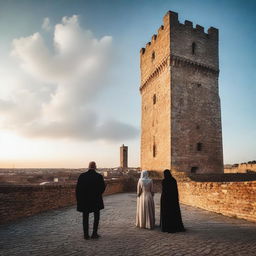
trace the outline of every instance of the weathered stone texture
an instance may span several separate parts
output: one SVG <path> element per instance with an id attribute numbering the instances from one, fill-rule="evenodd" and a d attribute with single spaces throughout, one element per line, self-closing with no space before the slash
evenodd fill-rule
<path id="1" fill-rule="evenodd" d="M 180 202 L 188 205 L 198 207 L 210 211 L 222 214 L 227 216 L 239 218 L 244 219 L 251 221 L 256 222 L 256 180 L 252 181 L 232 182 L 197 182 L 193 181 L 183 182 L 185 181 L 178 182 L 179 196 Z M 161 192 L 161 180 L 154 180 L 154 192 Z"/>
<path id="2" fill-rule="evenodd" d="M 153 37 L 151 43 L 147 45 L 144 53 L 142 53 L 145 50 L 141 50 L 141 76 L 142 83 L 141 88 L 142 102 L 141 141 L 141 169 L 148 169 L 148 166 L 156 170 L 166 168 L 166 166 L 170 167 L 170 97 L 170 74 L 168 67 L 170 47 L 169 35 L 170 28 L 167 22 L 164 27 L 160 27 L 158 31 L 157 37 Z M 153 156 L 153 146 L 155 143 L 155 159 Z M 155 52 L 155 59 L 152 59 L 153 52 Z M 154 94 L 155 96 L 155 105 L 154 102 Z"/>
<path id="3" fill-rule="evenodd" d="M 62 185 L 46 185 L 42 186 L 38 185 L 4 185 L 0 186 L 0 224 L 17 219 L 21 217 L 25 217 L 29 216 L 45 211 L 52 209 L 57 209 L 66 206 L 72 205 L 76 203 L 75 192 L 76 184 L 64 184 Z M 120 179 L 115 181 L 106 181 L 106 189 L 104 195 L 108 195 L 123 192 L 130 188 L 129 180 L 125 179 Z"/>
<path id="4" fill-rule="evenodd" d="M 256 181 L 225 182 L 221 181 L 217 182 L 209 181 L 202 182 L 188 181 L 180 177 L 179 180 L 184 180 L 178 182 L 179 192 L 180 199 L 182 203 L 229 216 L 233 216 L 256 222 Z M 47 210 L 60 208 L 66 206 L 75 204 L 75 184 L 65 184 L 61 185 L 47 185 L 43 186 L 33 185 L 18 185 L 0 186 L 0 224 L 24 217 L 30 216 Z M 107 186 L 104 195 L 108 195 L 123 192 L 135 192 L 138 179 L 134 177 L 124 179 L 120 179 L 112 181 L 107 181 Z M 199 180 L 216 180 L 216 175 L 212 177 L 208 174 L 197 174 Z M 155 192 L 161 192 L 161 179 L 154 179 L 154 188 Z M 223 179 L 226 180 L 227 175 L 223 174 L 217 180 Z M 236 180 L 234 174 L 228 179 Z M 242 179 L 250 179 L 244 175 Z"/>
<path id="5" fill-rule="evenodd" d="M 220 100 L 218 90 L 218 76 L 219 72 L 218 55 L 218 30 L 211 27 L 206 34 L 202 26 L 197 25 L 194 29 L 191 22 L 187 21 L 183 24 L 179 23 L 177 13 L 169 12 L 164 16 L 162 27 L 158 30 L 158 34 L 152 37 L 152 41 L 141 49 L 141 84 L 140 89 L 142 98 L 141 143 L 141 169 L 156 170 L 161 170 L 169 168 L 179 171 L 203 173 L 223 173 L 222 131 L 221 127 Z"/>
<path id="6" fill-rule="evenodd" d="M 248 181 L 246 182 L 182 182 L 178 183 L 179 191 L 180 198 L 181 202 L 189 205 L 199 207 L 203 209 L 216 212 L 228 216 L 246 219 L 247 220 L 256 222 L 256 181 Z"/>
<path id="7" fill-rule="evenodd" d="M 241 164 L 236 165 L 238 166 L 233 166 L 230 168 L 225 168 L 224 171 L 226 173 L 240 173 L 255 172 L 256 174 L 256 164 L 243 163 Z"/>

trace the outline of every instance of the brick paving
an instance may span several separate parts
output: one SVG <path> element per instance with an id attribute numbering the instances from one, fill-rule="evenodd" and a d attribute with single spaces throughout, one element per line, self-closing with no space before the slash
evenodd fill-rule
<path id="1" fill-rule="evenodd" d="M 171 255 L 179 256 L 188 255 L 196 256 L 207 255 L 230 255 L 234 256 L 239 255 L 256 255 L 256 224 L 241 220 L 220 215 L 189 206 L 181 205 L 184 224 L 187 229 L 185 233 L 168 234 L 160 232 L 159 225 L 153 230 L 140 229 L 135 227 L 136 195 L 132 193 L 126 194 L 115 194 L 104 198 L 106 210 L 101 211 L 101 219 L 99 232 L 102 237 L 98 240 L 84 240 L 82 230 L 82 221 L 81 214 L 76 211 L 75 207 L 68 207 L 63 209 L 50 211 L 0 226 L 0 256 L 31 255 L 54 255 L 81 255 L 85 256 L 96 255 L 102 255 L 106 256 L 113 255 L 132 255 Z M 160 195 L 156 193 L 155 197 L 157 226 L 159 223 L 159 203 Z"/>

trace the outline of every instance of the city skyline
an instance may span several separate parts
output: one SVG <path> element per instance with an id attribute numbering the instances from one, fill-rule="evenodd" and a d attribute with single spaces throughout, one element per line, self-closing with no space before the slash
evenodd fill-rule
<path id="1" fill-rule="evenodd" d="M 185 1 L 82 1 L 43 1 L 0 1 L 1 9 L 0 73 L 1 77 L 0 98 L 0 141 L 3 148 L 0 155 L 0 167 L 56 167 L 77 168 L 86 166 L 90 160 L 95 160 L 99 167 L 115 167 L 119 165 L 119 147 L 124 144 L 129 146 L 129 166 L 138 167 L 140 163 L 140 98 L 139 89 L 140 83 L 139 52 L 157 31 L 162 23 L 162 18 L 168 10 L 178 12 L 180 23 L 189 20 L 204 27 L 205 31 L 212 26 L 219 29 L 220 36 L 219 47 L 220 71 L 219 86 L 221 101 L 224 159 L 224 164 L 244 162 L 256 159 L 256 144 L 253 139 L 256 135 L 255 104 L 256 89 L 254 32 L 256 3 L 252 1 L 233 1 L 232 5 L 227 1 Z"/>

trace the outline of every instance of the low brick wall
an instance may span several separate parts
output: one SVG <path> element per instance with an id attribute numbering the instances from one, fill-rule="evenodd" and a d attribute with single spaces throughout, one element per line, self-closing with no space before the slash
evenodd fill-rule
<path id="1" fill-rule="evenodd" d="M 246 182 L 178 182 L 180 202 L 193 206 L 218 213 L 228 216 L 246 219 L 246 220 L 256 222 L 256 181 L 250 181 Z"/>
<path id="2" fill-rule="evenodd" d="M 247 163 L 244 163 L 240 164 L 233 166 L 230 168 L 224 168 L 224 172 L 227 173 L 240 173 L 255 172 L 256 174 L 256 163 L 250 163 L 252 164 Z"/>
<path id="3" fill-rule="evenodd" d="M 75 191 L 75 184 L 67 184 L 57 185 L 53 184 L 51 185 L 47 184 L 42 186 L 38 185 L 4 185 L 0 186 L 0 224 L 1 224 L 23 217 L 29 216 L 45 211 L 52 209 L 55 209 L 76 204 Z M 123 179 L 111 181 L 106 181 L 107 186 L 104 195 L 108 195 L 116 193 L 125 192 L 129 187 L 129 180 Z"/>
<path id="4" fill-rule="evenodd" d="M 128 182 L 129 184 L 129 179 L 120 179 L 116 180 L 110 180 L 106 181 L 106 188 L 104 194 L 105 195 L 109 195 L 113 194 L 120 193 L 128 191 L 127 186 Z"/>
<path id="5" fill-rule="evenodd" d="M 216 182 L 210 181 L 206 182 L 184 181 L 178 182 L 180 202 L 193 206 L 225 215 L 245 219 L 251 221 L 256 222 L 256 181 L 226 182 Z M 41 186 L 35 185 L 7 185 L 0 186 L 0 224 L 5 223 L 19 218 L 33 215 L 45 211 L 75 204 L 75 184 L 54 185 Z M 106 181 L 107 185 L 104 195 L 108 195 L 123 192 L 127 192 L 136 191 L 137 178 L 131 177 L 132 178 Z M 158 179 L 154 181 L 154 188 L 155 192 L 161 192 L 161 180 Z"/>
<path id="6" fill-rule="evenodd" d="M 209 181 L 207 182 L 184 181 L 178 182 L 179 198 L 181 203 L 201 208 L 206 210 L 211 211 L 222 214 L 227 216 L 241 218 L 250 221 L 256 222 L 256 181 L 228 182 L 213 182 Z M 155 192 L 161 192 L 161 180 L 157 179 L 158 180 L 154 180 L 154 188 Z"/>

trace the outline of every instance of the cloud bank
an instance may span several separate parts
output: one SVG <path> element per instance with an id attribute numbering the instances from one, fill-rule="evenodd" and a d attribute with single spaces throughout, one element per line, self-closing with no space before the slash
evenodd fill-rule
<path id="1" fill-rule="evenodd" d="M 96 140 L 101 139 L 115 141 L 126 139 L 132 139 L 138 135 L 138 131 L 135 127 L 107 117 L 103 118 L 93 105 L 94 99 L 107 87 L 108 75 L 113 65 L 112 61 L 112 37 L 106 36 L 99 39 L 95 38 L 91 31 L 83 29 L 79 23 L 78 15 L 74 15 L 71 17 L 63 17 L 62 22 L 56 25 L 53 32 L 52 46 L 47 44 L 42 36 L 38 31 L 31 36 L 13 39 L 11 55 L 14 58 L 21 70 L 20 80 L 19 78 L 15 88 L 7 98 L 0 98 L 1 125 L 5 128 L 13 129 L 29 137 L 70 138 L 89 140 Z M 42 27 L 46 30 L 50 30 L 50 19 L 44 19 Z M 1 86 L 8 86 L 6 83 Z"/>

